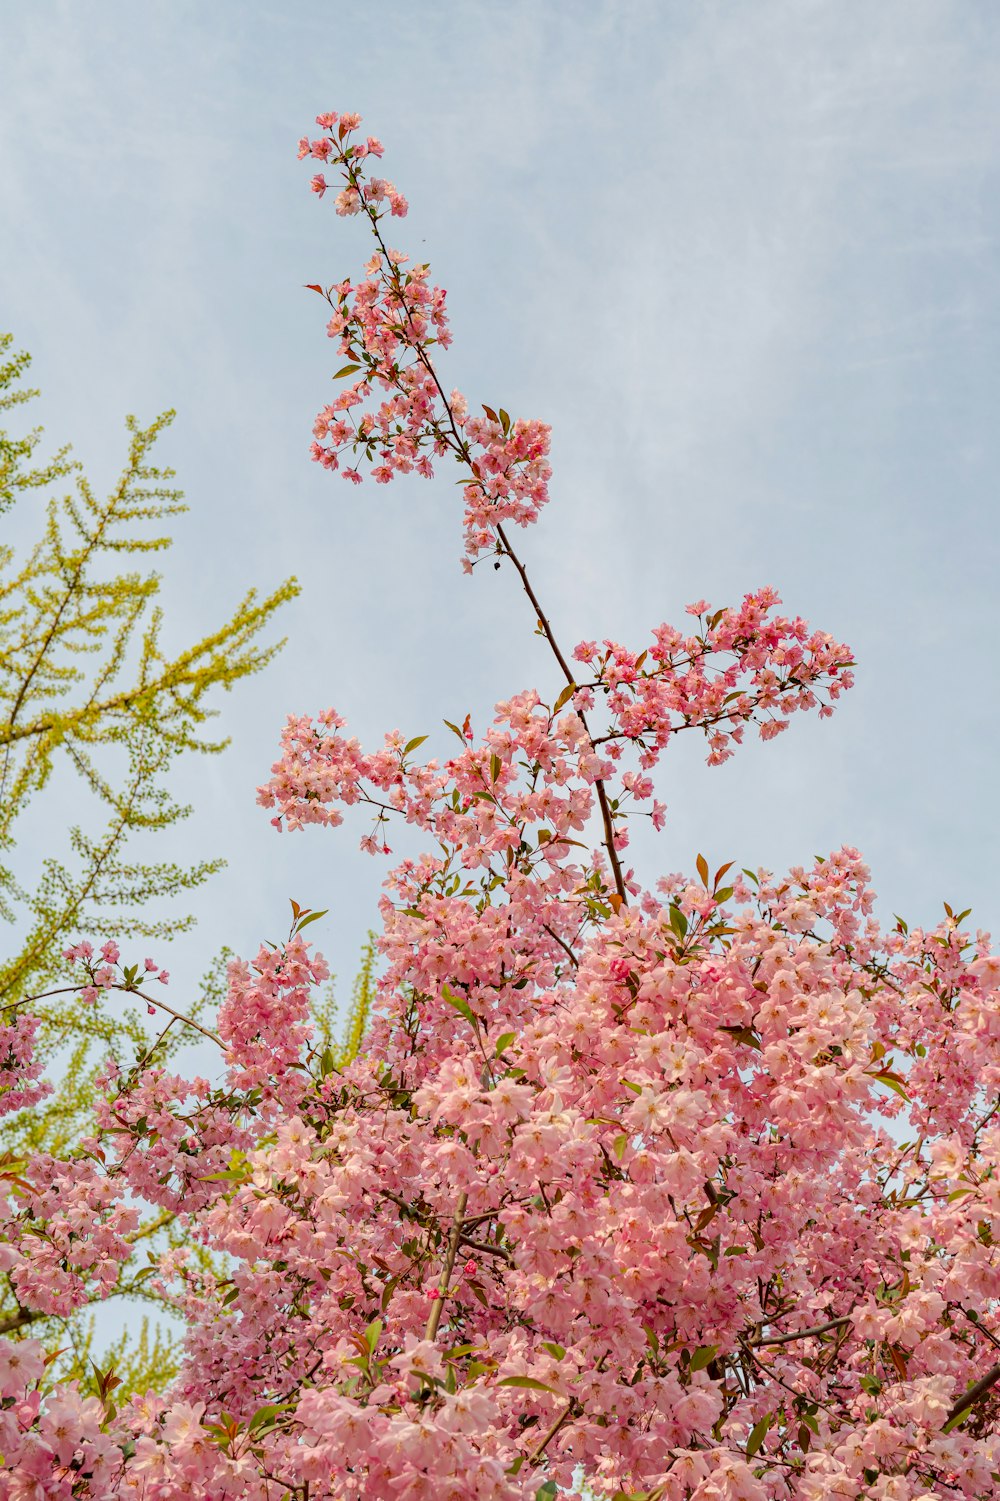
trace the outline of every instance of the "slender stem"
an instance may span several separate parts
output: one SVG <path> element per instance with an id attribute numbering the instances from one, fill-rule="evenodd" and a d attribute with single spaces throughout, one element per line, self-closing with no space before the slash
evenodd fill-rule
<path id="1" fill-rule="evenodd" d="M 568 684 L 575 684 L 572 670 L 557 642 L 550 622 L 531 584 L 525 567 L 515 552 L 502 526 L 499 522 L 495 530 L 503 552 L 513 564 L 534 610 L 543 635 L 549 645 Z M 410 348 L 433 380 L 444 407 L 452 434 L 451 446 L 458 457 L 472 467 L 467 442 L 458 429 L 449 399 L 444 391 L 437 372 L 415 332 Z M 604 829 L 604 844 L 609 856 L 617 895 L 622 903 L 627 903 L 628 897 L 614 839 L 613 821 L 603 779 L 597 779 L 595 783 Z M 379 215 L 373 205 L 365 205 L 374 236 L 391 270 L 389 278 L 406 321 L 412 325 L 412 315 L 401 288 L 398 268 L 391 258 L 379 227 Z M 349 182 L 360 192 L 360 183 L 356 170 L 350 161 L 345 161 Z M 583 714 L 578 711 L 592 748 L 594 744 Z"/>
<path id="2" fill-rule="evenodd" d="M 538 623 L 563 673 L 568 685 L 575 685 L 574 675 L 556 640 L 550 623 L 531 584 L 525 567 L 513 549 L 502 525 L 498 524 L 496 529 L 498 538 L 505 554 L 513 564 L 521 580 L 522 585 L 536 613 Z M 594 783 L 602 816 L 605 837 L 604 842 L 611 864 L 617 894 L 623 903 L 627 903 L 627 893 L 621 868 L 614 842 L 614 830 L 610 807 L 603 779 L 596 779 Z M 583 711 L 577 711 L 592 747 L 596 748 Z"/>
<path id="3" fill-rule="evenodd" d="M 581 1411 L 577 1398 L 571 1398 L 564 1410 L 547 1431 L 540 1442 L 528 1457 L 528 1464 L 533 1466 L 540 1460 L 548 1446 L 568 1422 Z"/>
<path id="4" fill-rule="evenodd" d="M 449 1239 L 438 1295 L 432 1305 L 426 1326 L 424 1339 L 432 1342 L 436 1337 L 453 1268 L 462 1231 L 468 1195 L 464 1192 L 460 1194 Z"/>
<path id="5" fill-rule="evenodd" d="M 193 1028 L 225 1050 L 225 1046 L 219 1036 L 193 1019 L 177 1011 L 166 1003 L 146 994 L 134 987 L 119 985 L 113 985 L 108 989 L 120 991 L 125 994 L 138 996 L 149 1004 L 168 1013 L 173 1019 Z M 79 985 L 56 988 L 0 1006 L 0 1013 L 15 1009 L 23 1005 L 62 994 L 78 994 L 86 987 Z"/>
<path id="6" fill-rule="evenodd" d="M 512 1261 L 511 1253 L 506 1249 L 470 1238 L 462 1234 L 459 1241 L 460 1245 L 468 1247 L 473 1250 L 505 1260 L 509 1265 Z"/>
<path id="7" fill-rule="evenodd" d="M 546 923 L 542 923 L 543 928 L 560 946 L 568 956 L 575 969 L 578 966 L 578 961 L 571 947 Z"/>
<path id="8" fill-rule="evenodd" d="M 574 674 L 557 642 L 550 622 L 532 586 L 525 567 L 514 551 L 502 525 L 498 524 L 496 528 L 497 534 L 505 553 L 513 564 L 521 580 L 522 585 L 535 611 L 539 626 L 553 653 L 568 684 L 575 684 Z"/>
<path id="9" fill-rule="evenodd" d="M 751 1348 L 758 1348 L 764 1346 L 779 1345 L 810 1337 L 814 1337 L 837 1328 L 850 1324 L 852 1320 L 850 1316 L 838 1317 L 822 1324 L 786 1334 L 763 1338 L 752 1342 Z"/>

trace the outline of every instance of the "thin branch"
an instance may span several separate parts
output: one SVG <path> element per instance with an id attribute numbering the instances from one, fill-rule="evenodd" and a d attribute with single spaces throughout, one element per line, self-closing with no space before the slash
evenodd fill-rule
<path id="1" fill-rule="evenodd" d="M 542 923 L 543 929 L 557 942 L 567 955 L 575 968 L 578 967 L 578 961 L 571 947 L 554 931 L 550 925 L 546 923 Z"/>
<path id="2" fill-rule="evenodd" d="M 30 1324 L 43 1315 L 35 1311 L 24 1309 L 20 1309 L 17 1313 L 0 1322 L 0 1337 L 16 1331 Z"/>
<path id="3" fill-rule="evenodd" d="M 217 1034 L 186 1015 L 177 1011 L 166 1003 L 135 988 L 116 984 L 106 988 L 131 995 L 136 995 L 151 1005 L 168 1013 L 173 1019 L 193 1028 L 212 1041 L 225 1051 L 225 1045 Z M 82 985 L 59 987 L 0 1006 L 0 1013 L 15 1009 L 23 1005 L 62 994 L 78 994 L 86 987 Z"/>
<path id="4" fill-rule="evenodd" d="M 528 1457 L 528 1464 L 534 1466 L 543 1456 L 548 1446 L 568 1422 L 582 1411 L 578 1401 L 575 1397 L 570 1399 L 565 1409 L 550 1427 L 536 1447 Z"/>
<path id="5" fill-rule="evenodd" d="M 467 1194 L 462 1191 L 457 1204 L 437 1297 L 433 1302 L 426 1326 L 424 1339 L 432 1342 L 436 1337 L 462 1231 L 464 1215 L 467 1202 Z"/>
<path id="6" fill-rule="evenodd" d="M 750 1343 L 750 1348 L 759 1348 L 763 1346 L 779 1345 L 810 1337 L 814 1337 L 843 1326 L 850 1324 L 852 1320 L 851 1316 L 844 1316 L 826 1322 L 822 1324 L 786 1334 L 762 1338 Z"/>
<path id="7" fill-rule="evenodd" d="M 473 1239 L 463 1234 L 459 1238 L 459 1243 L 479 1252 L 503 1259 L 509 1264 L 513 1261 L 511 1254 L 507 1249 Z"/>
<path id="8" fill-rule="evenodd" d="M 512 562 L 535 612 L 543 637 L 548 643 L 568 684 L 576 685 L 573 672 L 557 642 L 551 625 L 531 584 L 525 567 L 516 554 L 501 524 L 497 523 L 496 532 L 502 551 Z M 475 483 L 482 484 L 473 467 L 466 438 L 459 431 L 449 399 L 416 330 L 410 345 L 416 358 L 433 380 L 448 417 L 452 438 L 449 444 L 460 458 L 472 468 Z M 598 779 L 594 782 L 601 811 L 605 837 L 604 841 L 612 868 L 617 894 L 622 903 L 627 903 L 628 897 L 614 840 L 614 830 L 610 807 L 603 780 Z M 366 203 L 366 210 L 374 236 L 391 270 L 388 277 L 407 323 L 413 326 L 412 313 L 401 288 L 398 267 L 390 255 L 379 226 L 380 216 L 374 206 Z M 344 161 L 349 182 L 363 194 L 355 168 L 350 161 Z M 577 710 L 592 746 L 593 742 L 583 714 Z"/>
<path id="9" fill-rule="evenodd" d="M 496 529 L 498 538 L 505 554 L 513 564 L 520 578 L 523 587 L 534 609 L 543 635 L 548 642 L 565 677 L 568 685 L 575 685 L 574 675 L 557 643 L 550 623 L 531 584 L 525 567 L 513 549 L 502 526 L 498 523 Z M 623 903 L 627 903 L 628 897 L 620 864 L 614 842 L 614 830 L 610 807 L 603 779 L 596 779 L 594 783 L 602 816 L 605 837 L 604 842 L 612 868 L 617 893 Z M 584 713 L 577 709 L 577 712 L 593 748 L 594 744 Z"/>

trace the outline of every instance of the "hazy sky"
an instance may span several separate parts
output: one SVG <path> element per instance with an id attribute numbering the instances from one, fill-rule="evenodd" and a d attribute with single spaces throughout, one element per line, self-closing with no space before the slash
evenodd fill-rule
<path id="1" fill-rule="evenodd" d="M 553 502 L 523 548 L 563 640 L 609 635 L 636 646 L 695 597 L 723 604 L 768 581 L 790 609 L 853 645 L 859 684 L 830 722 L 803 718 L 787 735 L 708 772 L 697 744 L 677 744 L 660 768 L 668 829 L 636 846 L 643 874 L 692 865 L 695 854 L 781 868 L 846 842 L 864 850 L 886 909 L 931 923 L 947 898 L 999 930 L 997 577 L 1000 9 L 990 0 L 505 1 L 349 6 L 313 3 L 0 0 L 0 322 L 31 352 L 51 438 L 71 441 L 96 482 L 110 484 L 121 468 L 124 414 L 180 413 L 163 447 L 191 501 L 164 574 L 174 638 L 210 629 L 251 582 L 265 586 L 295 572 L 304 592 L 283 619 L 289 648 L 267 674 L 223 701 L 227 757 L 191 766 L 177 787 L 197 808 L 176 848 L 231 861 L 198 899 L 201 929 L 175 953 L 176 999 L 222 941 L 244 952 L 284 928 L 288 896 L 332 912 L 315 934 L 341 976 L 349 977 L 385 868 L 356 849 L 366 821 L 279 838 L 253 798 L 274 757 L 283 717 L 334 704 L 370 744 L 395 725 L 448 749 L 442 719 L 483 721 L 496 698 L 556 681 L 512 576 L 460 573 L 459 494 L 451 480 L 353 489 L 307 461 L 311 422 L 339 362 L 307 283 L 355 275 L 369 252 L 362 228 L 311 197 L 295 143 L 321 109 L 357 109 L 386 144 L 385 171 L 409 196 L 412 214 L 393 234 L 448 286 L 455 340 L 442 374 L 470 397 L 554 424 Z M 45 841 L 58 841 L 68 807 L 55 803 Z"/>

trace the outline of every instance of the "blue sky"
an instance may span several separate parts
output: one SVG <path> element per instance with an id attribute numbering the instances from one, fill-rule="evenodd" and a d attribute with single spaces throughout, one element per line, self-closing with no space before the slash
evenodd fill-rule
<path id="1" fill-rule="evenodd" d="M 192 505 L 163 572 L 175 638 L 210 628 L 247 586 L 298 574 L 304 593 L 283 619 L 290 645 L 268 674 L 222 701 L 227 757 L 190 766 L 176 787 L 196 808 L 172 852 L 231 861 L 197 899 L 201 928 L 172 955 L 177 1000 L 221 942 L 245 952 L 284 927 L 288 897 L 332 910 L 316 937 L 345 980 L 374 913 L 383 869 L 356 849 L 363 825 L 277 837 L 253 797 L 274 756 L 284 715 L 335 705 L 369 744 L 390 727 L 437 736 L 443 718 L 483 722 L 496 698 L 556 682 L 511 576 L 461 576 L 458 495 L 450 480 L 353 489 L 308 463 L 309 426 L 338 362 L 308 283 L 356 273 L 368 252 L 362 228 L 311 197 L 295 143 L 320 109 L 357 109 L 386 145 L 385 171 L 410 197 L 411 215 L 395 234 L 449 289 L 455 340 L 442 374 L 470 397 L 554 424 L 553 501 L 523 549 L 563 640 L 610 636 L 639 647 L 651 627 L 701 595 L 720 605 L 767 581 L 790 609 L 853 645 L 859 685 L 830 722 L 811 720 L 709 772 L 697 744 L 677 744 L 660 768 L 668 829 L 635 845 L 643 875 L 692 866 L 696 854 L 779 869 L 846 842 L 866 853 L 885 909 L 928 924 L 947 898 L 997 930 L 1000 889 L 994 850 L 998 822 L 997 565 L 1000 13 L 988 0 L 758 0 L 740 5 L 678 0 L 340 5 L 10 0 L 0 6 L 0 321 L 33 356 L 51 438 L 72 441 L 96 483 L 112 483 L 122 462 L 124 413 L 179 409 L 164 448 Z M 66 799 L 49 803 L 38 849 L 61 838 Z"/>

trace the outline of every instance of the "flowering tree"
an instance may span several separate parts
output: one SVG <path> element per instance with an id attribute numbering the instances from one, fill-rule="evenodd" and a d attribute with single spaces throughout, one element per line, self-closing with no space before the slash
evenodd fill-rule
<path id="1" fill-rule="evenodd" d="M 186 1364 L 172 1388 L 115 1406 L 113 1373 L 99 1372 L 95 1389 L 45 1386 L 45 1350 L 30 1338 L 3 1347 L 0 1435 L 9 1497 L 534 1498 L 567 1494 L 728 1501 L 770 1498 L 994 1496 L 1000 1476 L 998 1409 L 1000 959 L 950 911 L 935 932 L 877 925 L 866 867 L 850 848 L 782 876 L 707 866 L 643 890 L 628 863 L 628 816 L 664 817 L 650 776 L 676 733 L 701 731 L 713 764 L 731 756 L 751 724 L 771 738 L 801 709 L 825 713 L 851 680 L 848 649 L 782 614 L 767 588 L 724 610 L 698 602 L 685 629 L 657 626 L 644 649 L 588 641 L 565 653 L 511 538 L 548 500 L 548 428 L 444 392 L 431 349 L 449 344 L 444 292 L 382 237 L 386 215 L 404 215 L 405 199 L 370 170 L 383 147 L 358 135 L 359 117 L 325 114 L 299 151 L 339 179 L 338 213 L 366 215 L 377 245 L 363 280 L 320 288 L 350 384 L 316 419 L 314 458 L 354 482 L 458 462 L 463 478 L 466 568 L 489 559 L 514 570 L 554 660 L 551 689 L 514 694 L 479 733 L 466 718 L 451 757 L 419 760 L 423 736 L 364 751 L 334 711 L 290 720 L 262 801 L 280 828 L 341 823 L 345 808 L 364 805 L 374 818 L 362 845 L 386 854 L 390 821 L 402 818 L 428 835 L 428 854 L 399 862 L 385 881 L 377 1019 L 351 1063 L 310 1042 L 309 995 L 326 973 L 302 933 L 315 914 L 295 908 L 287 942 L 233 968 L 213 1035 L 225 1055 L 221 1083 L 182 1079 L 147 1061 L 103 1074 L 98 1134 L 70 1162 L 28 1161 L 12 1181 L 2 1254 L 26 1306 L 48 1308 L 112 1286 L 137 1201 L 182 1213 L 192 1244 L 227 1258 L 212 1275 L 182 1249 L 150 1265 L 149 1276 L 188 1321 Z M 73 945 L 87 1003 L 99 989 L 146 992 L 115 946 Z M 37 1087 L 29 1016 L 8 1021 L 7 1099 L 27 1108 Z"/>

